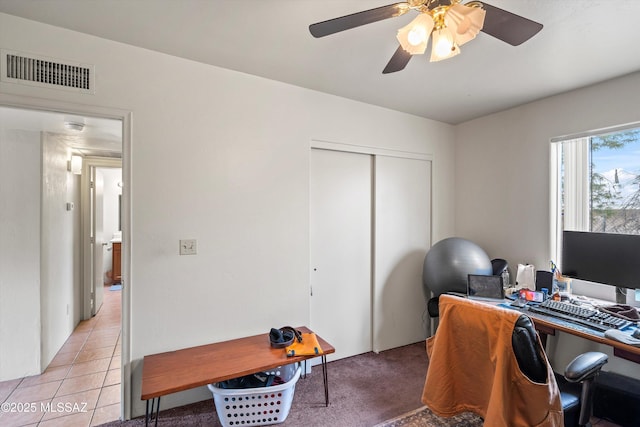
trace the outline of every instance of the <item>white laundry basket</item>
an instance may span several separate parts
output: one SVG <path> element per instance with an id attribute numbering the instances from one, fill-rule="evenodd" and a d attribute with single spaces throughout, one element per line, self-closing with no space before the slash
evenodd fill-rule
<path id="1" fill-rule="evenodd" d="M 208 389 L 212 392 L 216 409 L 220 422 L 224 427 L 239 426 L 256 426 L 282 423 L 287 417 L 291 407 L 296 383 L 300 377 L 301 371 L 299 364 L 295 363 L 277 368 L 265 373 L 278 375 L 285 383 L 266 387 L 238 389 L 226 389 L 218 387 L 217 383 L 208 385 Z"/>

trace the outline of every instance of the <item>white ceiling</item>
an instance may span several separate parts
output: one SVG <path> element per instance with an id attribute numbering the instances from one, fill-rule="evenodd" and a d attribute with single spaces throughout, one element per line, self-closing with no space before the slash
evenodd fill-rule
<path id="1" fill-rule="evenodd" d="M 0 132 L 14 131 L 27 132 L 48 132 L 63 136 L 63 142 L 72 149 L 74 153 L 85 155 L 120 158 L 122 150 L 122 124 L 120 120 L 107 119 L 92 117 L 85 117 L 55 112 L 31 110 L 10 107 L 0 106 Z M 81 131 L 68 129 L 64 124 L 67 122 L 80 124 L 84 127 Z"/>
<path id="2" fill-rule="evenodd" d="M 94 0 L 0 0 L 0 11 L 121 42 L 377 105 L 453 124 L 640 70 L 640 60 L 635 43 L 640 42 L 640 0 L 490 0 L 490 4 L 541 23 L 545 26 L 538 35 L 516 48 L 483 33 L 463 47 L 461 55 L 438 63 L 429 63 L 425 55 L 414 57 L 403 72 L 384 75 L 380 73 L 398 46 L 395 36 L 396 31 L 415 17 L 415 12 L 318 39 L 313 38 L 308 31 L 308 24 L 388 4 L 391 0 Z"/>

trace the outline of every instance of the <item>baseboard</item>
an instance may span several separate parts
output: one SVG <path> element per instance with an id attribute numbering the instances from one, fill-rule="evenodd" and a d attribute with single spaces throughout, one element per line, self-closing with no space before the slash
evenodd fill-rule
<path id="1" fill-rule="evenodd" d="M 610 421 L 625 427 L 637 426 L 640 419 L 640 380 L 635 379 L 611 372 L 601 372 L 597 378 L 593 405 L 593 413 L 596 417 Z"/>

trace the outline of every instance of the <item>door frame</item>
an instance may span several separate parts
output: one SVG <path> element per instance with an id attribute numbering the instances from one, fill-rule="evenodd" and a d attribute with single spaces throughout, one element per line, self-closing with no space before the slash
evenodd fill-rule
<path id="1" fill-rule="evenodd" d="M 94 307 L 95 301 L 95 296 L 92 291 L 95 284 L 95 260 L 94 253 L 95 249 L 94 244 L 91 240 L 93 233 L 92 229 L 95 224 L 95 206 L 91 206 L 96 202 L 91 195 L 91 184 L 93 176 L 91 172 L 91 168 L 118 168 L 122 169 L 122 159 L 88 156 L 83 158 L 81 181 L 81 236 L 82 270 L 83 284 L 81 292 L 83 321 L 89 319 L 96 314 L 97 307 Z"/>
<path id="2" fill-rule="evenodd" d="M 131 263 L 131 238 L 132 234 L 131 225 L 131 162 L 132 128 L 133 112 L 129 110 L 59 101 L 50 99 L 0 93 L 0 105 L 10 107 L 54 112 L 82 116 L 90 116 L 102 118 L 120 120 L 122 124 L 122 178 L 123 182 L 122 207 L 122 241 L 123 245 L 122 258 L 122 273 L 123 281 L 127 278 L 127 286 L 123 286 L 121 302 L 122 311 L 121 324 L 121 398 L 120 413 L 121 419 L 131 419 L 131 341 L 131 330 L 130 307 L 131 299 L 130 288 L 132 283 L 130 279 Z"/>
<path id="3" fill-rule="evenodd" d="M 412 159 L 429 161 L 434 162 L 434 156 L 431 154 L 405 151 L 352 144 L 341 143 L 322 140 L 318 140 L 312 139 L 310 143 L 310 149 L 321 149 L 354 153 L 365 154 L 375 156 L 379 155 L 384 156 Z"/>
<path id="4" fill-rule="evenodd" d="M 432 175 L 435 162 L 433 154 L 406 151 L 368 146 L 355 144 L 343 143 L 314 139 L 310 140 L 309 151 L 316 149 L 320 149 L 352 153 L 369 155 L 373 157 L 373 178 L 375 178 L 375 167 L 376 157 L 379 156 L 394 157 L 427 161 L 431 163 L 430 170 Z M 371 233 L 372 245 L 371 270 L 371 315 L 372 345 L 373 351 L 377 352 L 378 345 L 374 331 L 375 331 L 376 314 L 374 296 L 374 287 L 376 282 L 375 271 L 375 241 L 376 237 L 375 230 L 375 212 L 372 211 L 373 218 L 371 224 L 372 228 Z M 433 236 L 433 180 L 431 180 L 429 207 L 430 211 L 429 238 L 428 246 L 431 247 Z M 372 188 L 372 207 L 375 206 L 375 188 Z M 311 308 L 311 296 L 309 296 L 309 313 Z M 311 243 L 309 240 L 309 255 L 311 250 Z M 375 186 L 375 179 L 371 184 Z M 311 259 L 309 259 L 309 265 L 311 266 Z"/>

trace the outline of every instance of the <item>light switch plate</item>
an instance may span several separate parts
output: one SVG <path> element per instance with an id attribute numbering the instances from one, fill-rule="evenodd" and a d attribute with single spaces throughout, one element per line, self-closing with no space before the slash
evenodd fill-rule
<path id="1" fill-rule="evenodd" d="M 195 255 L 197 252 L 197 243 L 196 239 L 181 239 L 180 242 L 180 255 Z"/>

